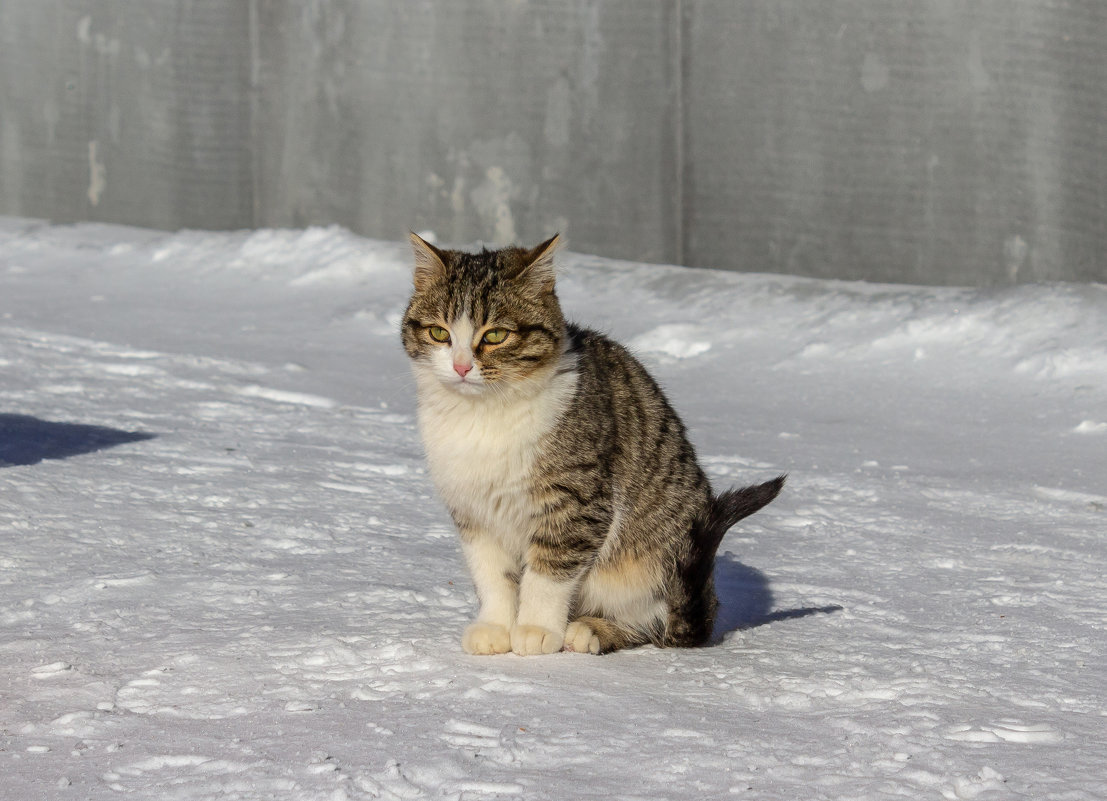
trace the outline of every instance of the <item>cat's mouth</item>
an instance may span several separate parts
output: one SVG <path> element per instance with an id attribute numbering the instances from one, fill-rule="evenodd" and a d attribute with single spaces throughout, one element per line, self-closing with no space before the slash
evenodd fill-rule
<path id="1" fill-rule="evenodd" d="M 456 375 L 449 379 L 445 383 L 449 388 L 461 394 L 470 396 L 482 394 L 485 390 L 485 386 L 483 382 L 473 380 L 469 378 Z"/>

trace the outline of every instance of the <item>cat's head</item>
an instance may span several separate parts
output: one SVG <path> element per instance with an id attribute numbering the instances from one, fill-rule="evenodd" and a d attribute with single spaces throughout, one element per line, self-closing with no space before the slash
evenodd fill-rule
<path id="1" fill-rule="evenodd" d="M 502 396 L 550 375 L 561 356 L 565 324 L 554 289 L 555 278 L 553 258 L 560 241 L 557 235 L 532 249 L 513 247 L 475 253 L 439 249 L 412 233 L 415 262 L 414 291 L 403 321 L 402 334 L 404 347 L 420 375 L 464 396 Z"/>

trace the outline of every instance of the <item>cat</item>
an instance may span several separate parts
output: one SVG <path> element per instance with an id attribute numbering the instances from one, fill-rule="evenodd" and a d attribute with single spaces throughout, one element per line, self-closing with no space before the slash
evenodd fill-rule
<path id="1" fill-rule="evenodd" d="M 713 584 L 714 556 L 724 534 L 733 524 L 775 499 L 786 477 L 715 496 L 675 411 L 640 362 L 612 339 L 565 321 L 555 290 L 554 254 L 560 242 L 557 235 L 531 249 L 511 247 L 477 253 L 440 249 L 413 233 L 414 290 L 402 322 L 402 343 L 412 363 L 416 386 L 418 422 L 433 482 L 454 520 L 479 600 L 479 616 L 464 632 L 461 645 L 470 654 L 545 654 L 560 651 L 603 653 L 644 644 L 693 647 L 709 644 L 718 603 Z"/>

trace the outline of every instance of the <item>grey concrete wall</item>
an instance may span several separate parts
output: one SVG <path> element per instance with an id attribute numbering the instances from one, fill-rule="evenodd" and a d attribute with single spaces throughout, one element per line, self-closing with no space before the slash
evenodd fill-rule
<path id="1" fill-rule="evenodd" d="M 248 5 L 214 0 L 0 0 L 0 213 L 41 217 L 62 221 L 99 220 L 170 229 L 181 227 L 228 228 L 251 226 L 253 219 L 250 62 Z"/>
<path id="2" fill-rule="evenodd" d="M 576 247 L 649 260 L 671 260 L 681 218 L 675 135 L 679 123 L 672 32 L 678 28 L 673 4 L 636 0 L 512 2 L 501 0 L 406 0 L 402 2 L 335 1 L 312 3 L 262 3 L 260 9 L 261 128 L 273 135 L 259 151 L 259 220 L 265 224 L 296 225 L 330 220 L 382 236 L 399 237 L 410 228 L 431 228 L 448 241 L 540 239 L 562 228 Z"/>
<path id="3" fill-rule="evenodd" d="M 102 220 L 171 229 L 342 224 L 368 235 L 399 239 L 407 229 L 433 229 L 447 242 L 534 240 L 561 229 L 575 249 L 620 257 L 734 269 L 924 283 L 985 284 L 1054 279 L 1107 281 L 1107 2 L 1081 0 L 460 0 L 0 0 L 0 213 L 71 220 Z"/>
<path id="4" fill-rule="evenodd" d="M 1037 280 L 1107 280 L 1107 4 L 1099 0 L 837 0 L 817 5 L 801 0 L 692 0 L 687 5 L 686 47 L 691 65 L 687 73 L 686 204 L 688 262 L 812 275 L 931 283 L 982 284 Z"/>

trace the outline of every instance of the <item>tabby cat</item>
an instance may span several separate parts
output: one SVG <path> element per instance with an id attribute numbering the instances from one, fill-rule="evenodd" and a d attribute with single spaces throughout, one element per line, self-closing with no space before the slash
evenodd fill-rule
<path id="1" fill-rule="evenodd" d="M 702 646 L 710 640 L 717 604 L 713 581 L 714 554 L 728 527 L 772 501 L 783 486 L 784 478 L 714 496 L 676 413 L 641 364 L 621 346 L 600 334 L 565 322 L 555 291 L 554 257 L 557 235 L 531 250 L 514 247 L 474 254 L 438 248 L 412 233 L 415 260 L 414 292 L 402 323 L 402 342 L 412 361 L 417 388 L 418 419 L 432 478 L 456 525 L 481 606 L 476 620 L 464 632 L 461 645 L 471 654 L 545 654 L 563 650 L 602 653 L 647 643 L 659 646 Z"/>

